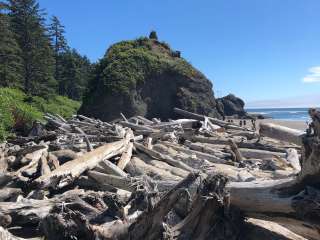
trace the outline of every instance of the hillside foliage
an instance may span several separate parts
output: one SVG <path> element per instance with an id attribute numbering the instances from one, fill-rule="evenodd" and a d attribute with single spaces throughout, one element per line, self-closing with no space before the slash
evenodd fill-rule
<path id="1" fill-rule="evenodd" d="M 17 89 L 9 88 L 0 88 L 0 140 L 3 140 L 11 134 L 13 130 L 18 132 L 25 133 L 29 130 L 32 125 L 34 121 L 44 121 L 43 117 L 44 113 L 58 114 L 66 118 L 70 117 L 75 114 L 80 106 L 80 102 L 75 101 L 63 96 L 53 95 L 46 99 L 41 97 L 28 95 L 22 91 Z"/>

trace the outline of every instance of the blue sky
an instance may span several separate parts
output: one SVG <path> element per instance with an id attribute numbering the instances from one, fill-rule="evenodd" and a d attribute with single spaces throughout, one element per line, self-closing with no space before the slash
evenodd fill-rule
<path id="1" fill-rule="evenodd" d="M 93 61 L 98 60 L 112 43 L 122 40 L 145 36 L 153 29 L 157 31 L 159 39 L 168 42 L 173 48 L 181 51 L 183 56 L 206 75 L 213 83 L 215 95 L 220 97 L 229 93 L 233 93 L 242 98 L 252 107 L 259 106 L 260 102 L 269 103 L 265 100 L 280 100 L 288 105 L 302 105 L 309 104 L 320 105 L 319 98 L 313 98 L 320 93 L 320 0 L 314 0 L 105 0 L 40 0 L 40 5 L 47 10 L 48 14 L 58 16 L 66 27 L 67 37 L 70 45 L 89 57 Z M 268 101 L 273 106 L 277 106 L 277 101 Z M 294 99 L 295 104 L 287 101 Z M 309 95 L 314 97 L 308 99 Z"/>

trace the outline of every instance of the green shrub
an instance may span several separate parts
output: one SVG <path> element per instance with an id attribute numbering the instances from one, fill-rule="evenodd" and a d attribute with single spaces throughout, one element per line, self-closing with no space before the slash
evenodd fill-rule
<path id="1" fill-rule="evenodd" d="M 68 118 L 75 114 L 80 106 L 80 102 L 75 101 L 63 96 L 52 95 L 46 99 L 36 96 L 28 96 L 22 91 L 17 89 L 7 88 L 0 88 L 0 140 L 3 140 L 10 135 L 13 130 L 25 132 L 30 128 L 35 120 L 44 121 L 43 117 L 44 113 L 58 114 L 66 118 Z"/>
<path id="2" fill-rule="evenodd" d="M 86 102 L 90 101 L 90 97 L 94 95 L 95 89 L 98 89 L 105 94 L 125 94 L 129 95 L 131 90 L 135 89 L 136 85 L 142 84 L 148 77 L 155 75 L 159 75 L 166 71 L 170 70 L 178 73 L 182 75 L 192 76 L 196 74 L 196 70 L 185 60 L 181 58 L 174 57 L 169 45 L 164 42 L 159 42 L 156 40 L 142 37 L 135 40 L 123 41 L 115 44 L 110 47 L 103 59 L 101 59 L 96 68 L 96 77 L 91 81 L 90 86 L 91 91 L 88 91 L 85 97 Z"/>

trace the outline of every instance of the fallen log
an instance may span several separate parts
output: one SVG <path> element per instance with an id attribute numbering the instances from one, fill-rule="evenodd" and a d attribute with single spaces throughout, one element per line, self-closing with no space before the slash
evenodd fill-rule
<path id="1" fill-rule="evenodd" d="M 130 130 L 129 129 L 130 138 L 129 142 L 126 147 L 119 161 L 118 162 L 117 166 L 122 170 L 124 169 L 130 160 L 132 156 L 133 146 L 133 142 L 134 136 L 132 131 Z"/>
<path id="2" fill-rule="evenodd" d="M 205 121 L 205 116 L 203 115 L 198 114 L 186 111 L 178 108 L 174 108 L 174 112 L 185 117 L 194 119 L 202 121 Z M 240 130 L 246 130 L 245 128 L 239 127 L 226 122 L 222 120 L 217 119 L 215 118 L 207 117 L 212 123 L 220 126 L 223 127 L 231 129 Z"/>
<path id="3" fill-rule="evenodd" d="M 276 139 L 287 142 L 292 143 L 299 145 L 302 145 L 302 138 L 305 134 L 305 132 L 299 130 L 293 129 L 286 127 L 270 123 L 260 123 L 260 128 L 259 132 L 261 136 L 264 136 Z"/>
<path id="4" fill-rule="evenodd" d="M 166 170 L 160 169 L 152 165 L 148 164 L 139 158 L 137 157 L 133 157 L 131 161 L 132 161 L 134 165 L 141 169 L 143 173 L 151 177 L 156 180 L 166 180 L 177 181 L 181 180 L 181 177 L 178 176 L 173 174 L 173 173 Z"/>
<path id="5" fill-rule="evenodd" d="M 109 143 L 96 149 L 81 156 L 60 166 L 56 169 L 48 174 L 41 176 L 34 181 L 35 184 L 41 188 L 56 187 L 61 188 L 73 182 L 74 179 L 80 176 L 84 171 L 92 169 L 97 166 L 97 164 L 106 159 L 110 158 L 114 156 L 122 153 L 126 141 L 125 139 L 120 141 L 112 143 Z"/>
<path id="6" fill-rule="evenodd" d="M 271 217 L 277 220 L 277 216 L 288 220 L 286 224 L 296 231 L 298 234 L 311 239 L 320 239 L 320 214 L 318 206 L 320 205 L 320 191 L 318 188 L 320 183 L 319 179 L 320 173 L 320 142 L 312 136 L 306 136 L 304 140 L 304 150 L 305 154 L 302 159 L 301 166 L 301 170 L 297 177 L 280 180 L 270 181 L 264 181 L 241 183 L 231 183 L 227 186 L 230 191 L 230 198 L 231 204 L 237 207 L 249 216 L 262 217 L 266 216 Z"/>
<path id="7" fill-rule="evenodd" d="M 176 202 L 177 202 L 179 198 L 181 193 L 187 190 L 183 190 L 190 185 L 196 180 L 199 175 L 195 173 L 191 173 L 184 179 L 180 182 L 172 189 L 167 193 L 157 202 L 155 206 L 149 206 L 152 208 L 143 212 L 137 219 L 134 223 L 129 226 L 128 234 L 127 239 L 135 240 L 136 239 L 150 239 L 148 240 L 156 239 L 160 239 L 163 232 L 163 227 L 162 223 L 164 218 L 173 207 Z"/>
<path id="8" fill-rule="evenodd" d="M 135 147 L 139 150 L 154 158 L 165 161 L 166 162 L 171 165 L 188 171 L 192 173 L 193 169 L 184 163 L 180 161 L 175 160 L 168 156 L 164 156 L 164 155 L 158 152 L 147 148 L 141 144 L 135 143 L 134 142 Z"/>
<path id="9" fill-rule="evenodd" d="M 276 156 L 277 157 L 282 158 L 286 158 L 286 153 L 273 152 L 264 150 L 253 149 L 239 148 L 239 150 L 242 156 L 246 158 L 264 159 L 269 159 Z"/>

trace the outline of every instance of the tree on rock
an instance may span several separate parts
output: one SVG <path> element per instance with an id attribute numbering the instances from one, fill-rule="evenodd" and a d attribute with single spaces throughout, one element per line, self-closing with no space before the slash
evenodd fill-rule
<path id="1" fill-rule="evenodd" d="M 158 37 L 156 31 L 151 31 L 149 35 L 149 39 L 151 39 L 158 40 Z"/>

